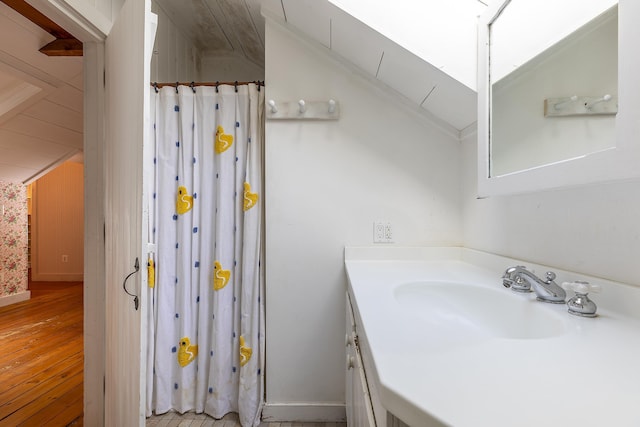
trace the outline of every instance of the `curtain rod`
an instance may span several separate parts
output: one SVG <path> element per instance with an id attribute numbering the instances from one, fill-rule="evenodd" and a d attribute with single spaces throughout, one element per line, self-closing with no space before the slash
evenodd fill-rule
<path id="1" fill-rule="evenodd" d="M 160 88 L 165 86 L 174 87 L 177 89 L 179 85 L 188 86 L 193 89 L 197 86 L 212 86 L 217 87 L 221 85 L 228 85 L 235 86 L 237 92 L 237 86 L 242 85 L 247 85 L 252 83 L 257 85 L 259 90 L 260 86 L 265 86 L 265 81 L 245 81 L 223 82 L 218 81 L 214 82 L 197 82 L 199 83 L 193 82 L 185 82 L 163 83 L 152 82 L 151 85 L 156 91 Z"/>

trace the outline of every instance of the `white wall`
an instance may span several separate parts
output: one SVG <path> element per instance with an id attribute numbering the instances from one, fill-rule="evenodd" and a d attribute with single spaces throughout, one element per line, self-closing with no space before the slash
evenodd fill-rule
<path id="1" fill-rule="evenodd" d="M 640 286 L 640 270 L 637 266 L 640 253 L 640 180 L 586 186 L 512 196 L 494 197 L 477 200 L 477 148 L 475 137 L 463 142 L 462 168 L 464 172 L 464 242 L 465 246 L 589 275 Z M 618 142 L 637 141 L 640 130 L 640 121 L 632 118 L 640 117 L 640 103 L 636 100 L 640 89 L 640 81 L 637 77 L 640 62 L 637 47 L 640 36 L 640 28 L 635 24 L 640 11 L 640 3 L 632 0 L 619 0 L 619 97 L 621 106 L 625 106 L 617 115 Z"/>
<path id="2" fill-rule="evenodd" d="M 343 265 L 344 245 L 372 245 L 374 219 L 391 220 L 396 245 L 457 245 L 461 243 L 460 162 L 460 144 L 401 102 L 399 97 L 373 84 L 326 54 L 327 49 L 306 43 L 277 24 L 266 21 L 266 64 L 267 98 L 283 101 L 336 99 L 340 103 L 341 117 L 338 121 L 321 122 L 303 121 L 266 121 L 266 206 L 267 408 L 264 414 L 287 413 L 287 407 L 297 404 L 326 405 L 326 414 L 344 414 L 344 305 L 346 281 Z"/>
<path id="3" fill-rule="evenodd" d="M 637 265 L 640 258 L 640 200 L 637 196 L 640 192 L 640 182 L 613 183 L 511 196 L 476 199 L 477 177 L 477 148 L 475 138 L 471 138 L 463 143 L 464 197 L 464 246 L 537 263 L 640 286 L 640 270 Z M 503 272 L 495 272 L 497 278 Z"/>

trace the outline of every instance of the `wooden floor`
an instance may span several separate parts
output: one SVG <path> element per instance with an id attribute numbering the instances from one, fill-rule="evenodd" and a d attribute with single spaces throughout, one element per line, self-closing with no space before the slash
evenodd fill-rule
<path id="1" fill-rule="evenodd" d="M 83 283 L 57 283 L 35 282 L 30 284 L 31 300 L 0 308 L 0 341 L 2 348 L 0 355 L 0 426 L 82 426 L 83 402 Z"/>
<path id="2" fill-rule="evenodd" d="M 83 288 L 81 282 L 71 283 L 31 282 L 31 300 L 0 308 L 0 341 L 2 348 L 0 354 L 0 426 L 54 427 L 83 426 Z M 220 421 L 202 414 L 189 413 L 182 415 L 174 413 L 149 417 L 146 424 L 150 427 L 240 427 L 236 414 L 229 414 Z M 275 423 L 263 422 L 259 427 L 346 427 L 346 423 Z"/>

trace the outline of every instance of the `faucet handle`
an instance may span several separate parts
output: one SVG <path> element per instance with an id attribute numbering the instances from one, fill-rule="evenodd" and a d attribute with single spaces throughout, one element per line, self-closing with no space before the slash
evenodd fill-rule
<path id="1" fill-rule="evenodd" d="M 546 273 L 547 283 L 549 283 L 555 280 L 557 276 L 553 271 L 547 271 Z"/>
<path id="2" fill-rule="evenodd" d="M 595 293 L 599 293 L 602 289 L 600 285 L 596 284 L 591 284 L 585 281 L 575 281 L 571 282 L 563 282 L 561 287 L 566 290 L 572 290 L 577 293 L 582 294 L 587 294 L 591 292 Z"/>
<path id="3" fill-rule="evenodd" d="M 575 292 L 575 296 L 568 300 L 567 305 L 569 314 L 585 317 L 596 317 L 597 305 L 591 300 L 590 300 L 587 294 L 590 292 L 601 292 L 601 286 L 582 281 L 575 281 L 573 282 L 563 282 L 562 287 L 566 290 L 572 290 Z"/>

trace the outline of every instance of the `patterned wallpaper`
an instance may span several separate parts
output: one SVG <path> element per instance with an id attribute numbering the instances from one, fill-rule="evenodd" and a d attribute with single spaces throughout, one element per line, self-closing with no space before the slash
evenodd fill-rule
<path id="1" fill-rule="evenodd" d="M 26 187 L 20 183 L 10 183 L 0 181 L 0 297 L 20 293 L 26 291 L 28 285 L 27 246 L 28 242 L 27 229 L 28 217 Z M 4 216 L 2 211 L 4 205 Z"/>

